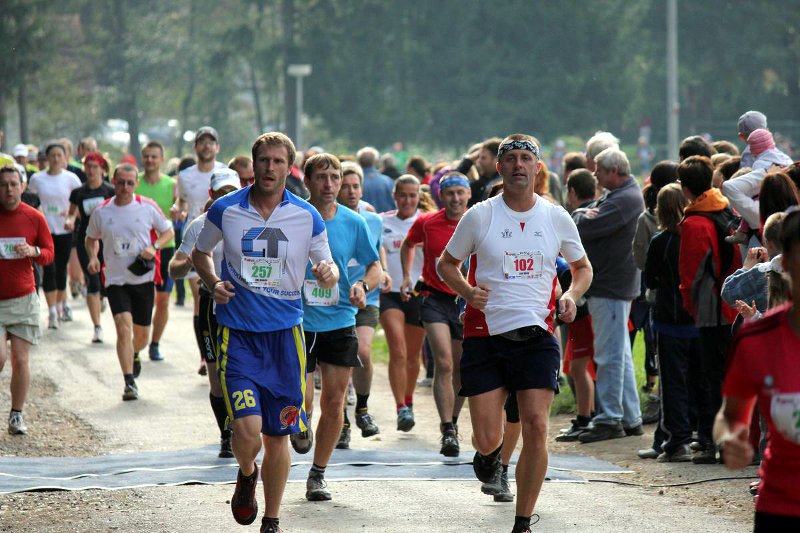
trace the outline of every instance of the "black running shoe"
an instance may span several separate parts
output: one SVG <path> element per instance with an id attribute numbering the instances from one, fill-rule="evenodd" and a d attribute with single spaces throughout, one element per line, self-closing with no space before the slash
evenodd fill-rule
<path id="1" fill-rule="evenodd" d="M 136 353 L 135 355 L 134 353 L 133 366 L 133 377 L 137 379 L 140 375 L 141 371 L 141 361 L 138 353 Z"/>
<path id="2" fill-rule="evenodd" d="M 378 434 L 380 431 L 373 418 L 368 412 L 355 413 L 355 420 L 357 427 L 361 429 L 362 437 L 366 438 Z"/>
<path id="3" fill-rule="evenodd" d="M 458 440 L 457 433 L 454 431 L 447 431 L 442 434 L 440 454 L 441 454 L 447 457 L 458 457 L 460 452 L 460 446 Z"/>
<path id="4" fill-rule="evenodd" d="M 351 438 L 350 431 L 350 427 L 347 426 L 343 427 L 338 441 L 336 445 L 336 449 L 350 449 L 350 442 Z"/>
<path id="5" fill-rule="evenodd" d="M 233 516 L 237 523 L 244 525 L 248 525 L 254 522 L 258 513 L 258 505 L 255 496 L 258 478 L 258 466 L 254 464 L 255 470 L 251 475 L 246 477 L 242 473 L 240 468 L 238 472 L 235 491 L 231 501 L 231 508 Z"/>
<path id="6" fill-rule="evenodd" d="M 496 483 L 499 487 L 499 479 L 502 472 L 502 467 L 500 461 L 499 456 L 491 456 L 483 455 L 478 452 L 476 452 L 473 459 L 473 469 L 477 477 L 482 483 L 487 484 Z M 493 494 L 497 492 L 490 492 L 489 494 Z"/>
<path id="7" fill-rule="evenodd" d="M 232 437 L 229 433 L 228 435 L 222 436 L 220 442 L 220 448 L 218 456 L 220 458 L 233 458 L 234 456 L 232 449 L 232 443 L 231 441 Z"/>
<path id="8" fill-rule="evenodd" d="M 262 524 L 260 529 L 260 533 L 283 533 L 283 531 L 278 525 L 264 517 L 262 520 Z"/>

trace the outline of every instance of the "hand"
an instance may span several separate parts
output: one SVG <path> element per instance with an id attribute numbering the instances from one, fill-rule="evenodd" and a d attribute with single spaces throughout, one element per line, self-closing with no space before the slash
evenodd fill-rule
<path id="1" fill-rule="evenodd" d="M 467 155 L 467 158 L 471 160 L 474 164 L 476 162 L 478 158 L 482 147 L 480 144 L 476 144 L 471 147 Z"/>
<path id="2" fill-rule="evenodd" d="M 67 218 L 65 221 L 64 228 L 65 230 L 70 231 L 70 232 L 74 230 L 75 224 L 75 220 L 72 218 Z"/>
<path id="3" fill-rule="evenodd" d="M 235 296 L 234 287 L 232 283 L 228 281 L 220 281 L 222 280 L 216 282 L 213 288 L 213 295 L 215 303 L 220 304 L 227 304 L 231 298 Z"/>
<path id="4" fill-rule="evenodd" d="M 393 281 L 391 277 L 387 271 L 383 271 L 381 278 L 380 285 L 381 289 L 380 289 L 382 293 L 389 293 L 391 290 Z"/>
<path id="5" fill-rule="evenodd" d="M 312 265 L 311 271 L 317 281 L 321 285 L 330 286 L 330 285 L 334 278 L 333 271 L 330 264 L 326 260 L 322 260 L 316 265 Z"/>
<path id="6" fill-rule="evenodd" d="M 591 219 L 596 218 L 599 212 L 599 209 L 595 208 L 587 208 L 583 210 L 583 213 L 585 217 Z"/>
<path id="7" fill-rule="evenodd" d="M 760 263 L 766 262 L 768 258 L 768 253 L 765 247 L 753 247 L 748 250 L 746 257 L 743 264 L 743 268 L 748 269 L 748 270 Z"/>
<path id="8" fill-rule="evenodd" d="M 407 302 L 411 300 L 411 295 L 414 289 L 414 285 L 409 276 L 404 277 L 402 282 L 400 292 L 402 302 Z"/>
<path id="9" fill-rule="evenodd" d="M 741 469 L 751 464 L 753 459 L 754 450 L 748 439 L 749 429 L 745 424 L 738 423 L 734 429 L 726 433 L 717 443 L 721 448 L 725 466 L 730 469 Z"/>
<path id="10" fill-rule="evenodd" d="M 95 257 L 91 259 L 90 260 L 87 266 L 87 270 L 92 274 L 96 274 L 100 272 L 101 266 L 98 258 L 96 257 Z"/>
<path id="11" fill-rule="evenodd" d="M 755 314 L 757 310 L 756 305 L 754 300 L 752 303 L 752 307 L 745 302 L 740 300 L 736 300 L 735 307 L 739 313 L 744 319 L 748 319 L 752 318 Z"/>
<path id="12" fill-rule="evenodd" d="M 465 298 L 468 304 L 474 309 L 481 310 L 485 308 L 488 302 L 489 290 L 479 286 L 472 287 L 469 293 Z"/>
<path id="13" fill-rule="evenodd" d="M 351 304 L 360 309 L 366 308 L 366 294 L 363 285 L 360 281 L 351 286 L 350 291 L 349 299 Z"/>
<path id="14" fill-rule="evenodd" d="M 558 319 L 565 323 L 570 323 L 574 321 L 577 309 L 577 307 L 572 297 L 569 293 L 564 293 L 558 301 Z"/>
<path id="15" fill-rule="evenodd" d="M 148 260 L 153 259 L 157 252 L 155 248 L 151 245 L 152 246 L 147 246 L 140 254 L 143 258 Z"/>
<path id="16" fill-rule="evenodd" d="M 20 243 L 14 246 L 16 252 L 23 257 L 37 257 L 38 255 L 35 246 L 32 246 L 27 243 Z"/>

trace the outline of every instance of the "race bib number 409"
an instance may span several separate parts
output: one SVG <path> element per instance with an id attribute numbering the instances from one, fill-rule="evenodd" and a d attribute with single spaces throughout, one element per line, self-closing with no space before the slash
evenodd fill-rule
<path id="1" fill-rule="evenodd" d="M 241 274 L 249 285 L 253 287 L 275 287 L 279 286 L 283 275 L 283 264 L 281 258 L 273 258 L 269 257 L 261 258 L 242 257 L 241 270 Z"/>
<path id="2" fill-rule="evenodd" d="M 338 304 L 339 300 L 339 295 L 338 284 L 330 288 L 321 288 L 318 284 L 316 280 L 304 280 L 304 296 L 307 304 L 314 306 L 334 306 Z"/>
<path id="3" fill-rule="evenodd" d="M 543 272 L 543 254 L 538 251 L 521 251 L 519 252 L 505 252 L 503 263 L 504 277 L 507 279 L 523 279 L 538 278 L 542 276 Z"/>

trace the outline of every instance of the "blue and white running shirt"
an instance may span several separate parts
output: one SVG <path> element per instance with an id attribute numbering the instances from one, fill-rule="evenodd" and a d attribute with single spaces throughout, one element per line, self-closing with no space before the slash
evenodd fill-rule
<path id="1" fill-rule="evenodd" d="M 248 202 L 251 185 L 218 199 L 208 211 L 206 222 L 197 239 L 196 249 L 209 254 L 220 240 L 224 241 L 221 279 L 233 283 L 235 295 L 228 303 L 215 306 L 218 323 L 229 328 L 254 332 L 267 332 L 290 328 L 301 323 L 304 318 L 301 292 L 310 257 L 314 265 L 323 260 L 332 261 L 325 223 L 316 209 L 304 200 L 285 190 L 282 201 L 266 221 Z"/>
<path id="2" fill-rule="evenodd" d="M 382 246 L 383 238 L 383 219 L 375 213 L 364 210 L 359 210 L 359 214 L 364 218 L 367 224 L 372 240 L 378 254 Z M 361 264 L 353 258 L 348 265 L 348 275 L 351 280 L 356 281 L 363 278 L 366 272 L 366 266 Z M 380 285 L 371 288 L 366 298 L 367 305 L 379 306 L 380 289 Z M 345 207 L 340 204 L 340 208 Z"/>

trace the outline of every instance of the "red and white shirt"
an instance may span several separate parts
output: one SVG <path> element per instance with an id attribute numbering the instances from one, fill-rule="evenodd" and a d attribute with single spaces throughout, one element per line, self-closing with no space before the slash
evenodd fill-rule
<path id="1" fill-rule="evenodd" d="M 507 206 L 502 194 L 475 205 L 464 215 L 447 247 L 447 251 L 455 258 L 463 261 L 469 258 L 468 282 L 473 286 L 480 286 L 490 290 L 487 306 L 481 311 L 467 305 L 464 320 L 464 337 L 478 337 L 501 334 L 521 327 L 537 325 L 552 332 L 555 301 L 556 271 L 555 262 L 560 252 L 570 264 L 586 256 L 575 223 L 564 209 L 538 196 L 533 207 L 526 212 L 515 212 Z"/>
<path id="2" fill-rule="evenodd" d="M 441 255 L 460 221 L 447 219 L 444 208 L 435 213 L 420 215 L 411 226 L 405 239 L 411 245 L 422 243 L 423 247 L 424 259 L 422 274 L 426 284 L 437 291 L 455 296 L 454 292 L 449 288 L 435 270 Z"/>

